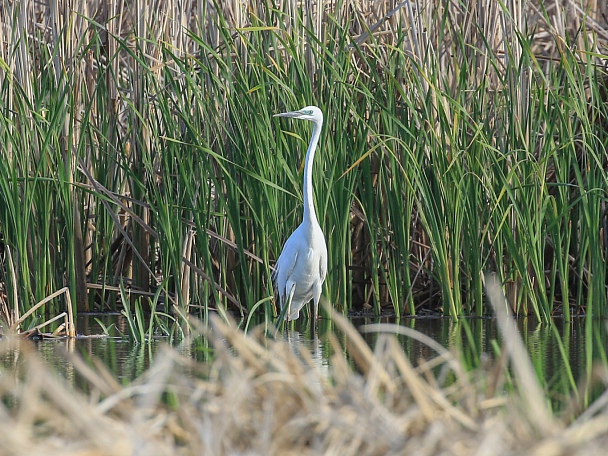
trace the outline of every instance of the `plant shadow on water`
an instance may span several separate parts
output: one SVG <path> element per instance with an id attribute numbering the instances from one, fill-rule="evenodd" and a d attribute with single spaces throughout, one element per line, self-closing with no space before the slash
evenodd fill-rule
<path id="1" fill-rule="evenodd" d="M 79 337 L 74 339 L 61 338 L 40 340 L 33 344 L 43 359 L 75 387 L 85 392 L 89 392 L 91 382 L 81 376 L 72 364 L 75 359 L 70 354 L 77 354 L 90 364 L 102 364 L 112 377 L 121 383 L 126 384 L 143 375 L 150 367 L 156 355 L 166 343 L 167 337 L 153 338 L 145 343 L 136 343 L 121 335 L 128 334 L 128 324 L 124 315 L 103 313 L 105 314 L 82 314 L 78 316 L 77 323 Z M 5 352 L 2 362 L 4 367 L 16 366 L 20 361 L 20 352 L 31 346 L 32 342 L 24 340 L 15 340 L 12 349 Z M 207 353 L 204 349 L 205 341 L 201 342 L 200 339 L 194 344 L 181 344 L 174 347 L 179 353 L 203 362 Z M 104 336 L 102 331 L 107 328 L 111 336 Z M 100 320 L 104 328 L 97 322 Z"/>
<path id="2" fill-rule="evenodd" d="M 594 364 L 605 363 L 608 336 L 605 321 L 576 318 L 571 321 L 556 319 L 550 324 L 541 324 L 533 318 L 517 318 L 516 323 L 539 380 L 549 394 L 552 408 L 556 411 L 562 409 L 571 398 L 577 398 L 588 404 L 602 392 L 602 388 L 594 386 L 593 375 Z M 503 342 L 496 320 L 492 318 L 463 318 L 458 321 L 448 318 L 406 318 L 400 320 L 399 324 L 415 330 L 429 337 L 458 356 L 467 368 L 474 369 L 487 362 L 498 359 Z M 414 366 L 437 356 L 433 348 L 415 339 L 404 336 L 398 336 L 400 344 L 408 355 Z M 363 329 L 364 325 L 375 323 L 395 323 L 394 319 L 354 319 L 353 324 L 359 329 Z M 373 347 L 378 336 L 377 332 L 363 332 L 363 338 Z"/>
<path id="3" fill-rule="evenodd" d="M 570 321 L 554 320 L 552 325 L 540 324 L 530 318 L 518 318 L 517 325 L 539 379 L 549 394 L 554 410 L 561 410 L 569 398 L 581 394 L 583 403 L 590 403 L 602 391 L 585 388 L 585 382 L 593 377 L 593 365 L 598 362 L 605 362 L 605 349 L 608 344 L 608 337 L 605 321 L 574 319 Z M 89 383 L 80 378 L 71 365 L 70 358 L 64 355 L 65 351 L 78 353 L 88 362 L 100 361 L 119 382 L 127 383 L 141 376 L 150 366 L 156 354 L 165 343 L 165 338 L 155 338 L 143 344 L 134 343 L 123 337 L 85 337 L 98 335 L 102 332 L 98 317 L 107 328 L 114 327 L 112 334 L 127 334 L 126 321 L 122 315 L 80 315 L 78 321 L 79 334 L 86 336 L 75 340 L 47 340 L 36 343 L 37 349 L 44 359 L 78 388 L 87 390 Z M 366 325 L 380 323 L 397 324 L 417 331 L 427 336 L 457 355 L 469 369 L 479 368 L 485 362 L 498 359 L 502 342 L 495 319 L 463 319 L 456 321 L 449 318 L 403 318 L 397 321 L 393 318 L 353 318 L 352 322 L 370 346 L 374 348 L 379 333 L 364 331 Z M 341 337 L 330 320 L 319 320 L 316 338 L 307 319 L 300 319 L 281 334 L 296 353 L 321 371 L 329 370 L 332 351 L 329 340 L 329 333 Z M 436 351 L 421 341 L 397 334 L 400 345 L 415 366 L 436 357 Z M 182 354 L 199 361 L 209 360 L 210 352 L 206 339 L 200 337 L 191 343 L 178 345 L 176 349 Z M 19 346 L 14 356 L 3 360 L 5 366 L 17 362 Z M 582 386 L 581 393 L 576 393 L 578 385 Z"/>
<path id="4" fill-rule="evenodd" d="M 602 388 L 593 378 L 593 366 L 605 362 L 608 337 L 606 321 L 577 318 L 568 321 L 556 318 L 549 324 L 540 323 L 533 318 L 516 318 L 516 324 L 540 383 L 548 393 L 553 411 L 559 411 L 568 405 L 571 398 L 575 398 L 587 405 L 601 394 Z M 415 330 L 428 337 L 455 354 L 469 370 L 482 367 L 499 359 L 503 341 L 495 318 L 462 318 L 457 321 L 450 318 L 381 318 L 352 318 L 351 321 L 371 348 L 375 347 L 379 333 L 365 330 L 366 325 L 381 323 L 395 324 Z M 317 365 L 324 369 L 329 369 L 331 351 L 328 334 L 335 334 L 339 337 L 333 324 L 327 320 L 320 320 L 316 339 L 313 334 L 308 319 L 299 319 L 284 335 L 288 342 L 297 340 L 311 351 Z M 396 334 L 399 343 L 414 365 L 420 365 L 438 356 L 434 348 L 423 342 L 407 336 Z M 356 368 L 356 364 L 346 349 L 344 355 Z M 342 340 L 342 347 L 347 346 L 346 341 Z"/>

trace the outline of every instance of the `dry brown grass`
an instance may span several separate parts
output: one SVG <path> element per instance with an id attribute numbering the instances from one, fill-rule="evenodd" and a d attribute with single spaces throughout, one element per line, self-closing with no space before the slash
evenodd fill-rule
<path id="1" fill-rule="evenodd" d="M 209 364 L 197 363 L 169 348 L 162 351 L 145 374 L 127 386 L 120 385 L 99 362 L 92 368 L 75 355 L 65 354 L 71 362 L 68 377 L 78 374 L 87 380 L 90 395 L 74 390 L 61 374 L 52 371 L 27 344 L 16 347 L 5 340 L 0 346 L 5 367 L 0 374 L 0 393 L 3 399 L 0 409 L 0 455 L 44 454 L 93 455 L 257 454 L 264 455 L 314 454 L 359 455 L 411 454 L 422 455 L 585 455 L 604 454 L 608 439 L 608 416 L 602 398 L 575 420 L 556 418 L 547 410 L 546 399 L 535 380 L 519 374 L 529 368 L 527 357 L 517 359 L 517 348 L 504 347 L 514 368 L 517 393 L 504 393 L 506 358 L 478 372 L 467 373 L 455 356 L 436 347 L 438 356 L 415 368 L 391 335 L 381 336 L 373 352 L 344 318 L 336 314 L 335 320 L 342 333 L 343 345 L 333 336 L 330 367 L 322 366 L 306 351 L 283 339 L 269 340 L 260 333 L 250 337 L 216 320 L 208 336 L 215 349 L 215 360 Z M 444 385 L 440 379 L 450 370 L 453 381 Z M 346 361 L 346 351 L 355 360 L 356 369 Z M 601 371 L 604 383 L 608 380 L 607 372 Z"/>

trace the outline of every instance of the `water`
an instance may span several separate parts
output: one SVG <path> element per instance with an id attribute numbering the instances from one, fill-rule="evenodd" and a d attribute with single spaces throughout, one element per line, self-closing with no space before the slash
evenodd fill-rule
<path id="1" fill-rule="evenodd" d="M 601 362 L 608 346 L 608 336 L 606 321 L 587 321 L 581 317 L 569 322 L 557 319 L 551 325 L 541 324 L 532 319 L 516 319 L 518 328 L 536 371 L 550 385 L 564 380 L 565 368 L 569 365 L 574 379 L 581 379 L 585 374 L 590 374 L 594 362 Z M 494 319 L 462 319 L 457 322 L 447 318 L 433 319 L 411 318 L 401 320 L 401 324 L 416 330 L 430 337 L 449 350 L 459 353 L 462 359 L 472 367 L 477 367 L 481 359 L 494 358 L 498 355 L 502 344 L 501 337 Z M 406 337 L 399 336 L 401 344 L 414 363 L 418 360 L 427 360 L 437 355 L 434 351 L 424 344 Z M 368 334 L 365 339 L 372 345 L 377 337 L 375 334 Z M 361 326 L 355 319 L 354 326 Z M 374 323 L 370 320 L 361 324 Z"/>
<path id="2" fill-rule="evenodd" d="M 605 322 L 576 319 L 570 322 L 556 320 L 553 326 L 539 324 L 530 319 L 518 319 L 517 324 L 539 378 L 556 398 L 565 397 L 573 390 L 573 382 L 578 382 L 591 374 L 593 363 L 604 360 L 608 339 Z M 114 325 L 112 334 L 128 334 L 126 321 L 121 315 L 84 315 L 79 317 L 77 323 L 78 332 L 84 336 L 75 340 L 45 340 L 33 344 L 43 357 L 69 380 L 86 389 L 86 382 L 80 381 L 65 353 L 78 353 L 87 360 L 99 359 L 119 382 L 126 383 L 140 376 L 150 365 L 156 353 L 166 342 L 162 337 L 145 344 L 135 344 L 122 337 L 88 337 L 102 334 L 102 328 L 94 319 L 98 318 L 107 326 Z M 457 353 L 467 367 L 474 368 L 487 359 L 495 359 L 499 353 L 501 341 L 494 319 L 462 319 L 457 322 L 447 318 L 404 318 L 398 323 L 428 336 L 450 351 Z M 329 369 L 330 348 L 326 334 L 335 331 L 330 321 L 319 321 L 319 338 L 313 338 L 310 327 L 302 320 L 284 336 L 292 346 L 301 346 L 310 351 L 317 366 L 324 370 Z M 437 354 L 435 350 L 423 343 L 405 336 L 398 336 L 401 345 L 414 364 L 434 358 Z M 207 353 L 201 349 L 200 338 L 196 344 L 180 344 L 177 348 L 183 354 L 203 361 Z M 384 319 L 355 318 L 351 321 L 357 329 L 367 324 L 390 321 Z M 4 366 L 15 363 L 20 349 L 18 345 L 13 352 L 4 355 Z M 364 333 L 364 339 L 373 347 L 378 335 L 374 333 Z"/>

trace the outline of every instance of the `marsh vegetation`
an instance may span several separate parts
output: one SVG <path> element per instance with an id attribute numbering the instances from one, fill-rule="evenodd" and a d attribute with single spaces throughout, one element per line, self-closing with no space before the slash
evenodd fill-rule
<path id="1" fill-rule="evenodd" d="M 606 5 L 591 1 L 465 2 L 245 1 L 135 2 L 3 2 L 0 6 L 0 308 L 3 333 L 34 330 L 50 318 L 64 320 L 66 334 L 74 336 L 76 315 L 91 311 L 124 311 L 132 337 L 142 343 L 160 333 L 180 341 L 204 333 L 210 342 L 208 363 L 198 363 L 167 348 L 135 382 L 123 386 L 100 364 L 67 354 L 72 371 L 89 381 L 88 394 L 74 391 L 25 347 L 1 343 L 5 375 L 0 375 L 1 450 L 7 454 L 93 451 L 100 454 L 287 453 L 391 454 L 424 449 L 429 453 L 500 454 L 602 454 L 606 447 L 606 393 L 590 394 L 608 383 L 605 353 L 597 354 L 593 325 L 608 314 L 606 255 L 608 251 L 607 175 L 608 114 Z M 324 321 L 343 336 L 329 335 L 333 351 L 330 370 L 320 372 L 305 351 L 271 338 L 262 330 L 277 316 L 272 302 L 271 269 L 287 236 L 300 223 L 302 166 L 310 126 L 281 124 L 271 115 L 313 104 L 326 116 L 314 171 L 316 206 L 328 246 L 328 269 L 322 302 Z M 348 314 L 409 316 L 429 313 L 457 318 L 498 314 L 504 341 L 490 364 L 467 365 L 461 354 L 436 348 L 437 355 L 414 366 L 390 336 L 381 335 L 372 351 L 342 316 Z M 506 308 L 543 324 L 584 314 L 587 362 L 584 383 L 570 376 L 559 414 L 550 408 L 545 384 L 539 382 L 509 318 L 499 313 Z M 488 290 L 499 306 L 490 308 Z"/>
<path id="2" fill-rule="evenodd" d="M 519 315 L 532 314 L 545 321 L 552 315 L 606 315 L 606 74 L 606 34 L 600 9 L 588 11 L 584 5 L 474 3 L 467 9 L 455 2 L 402 3 L 395 8 L 387 2 L 342 2 L 304 7 L 293 2 L 212 3 L 133 3 L 113 2 L 3 3 L 0 81 L 0 228 L 2 247 L 2 302 L 5 318 L 14 319 L 64 285 L 70 290 L 34 313 L 34 318 L 64 310 L 68 296 L 75 311 L 116 309 L 123 296 L 145 310 L 162 304 L 182 329 L 190 312 L 206 320 L 210 310 L 245 315 L 254 307 L 272 316 L 270 270 L 288 233 L 298 224 L 301 211 L 301 168 L 308 130 L 306 125 L 294 125 L 295 133 L 285 132 L 271 114 L 316 103 L 327 117 L 315 171 L 316 203 L 328 242 L 329 264 L 324 296 L 341 312 L 358 311 L 404 315 L 430 310 L 453 316 L 490 314 L 483 295 L 483 273 L 496 274 L 512 309 Z"/>
<path id="3" fill-rule="evenodd" d="M 470 372 L 458 355 L 430 342 L 428 358 L 412 364 L 392 334 L 380 333 L 373 351 L 342 315 L 332 315 L 337 331 L 329 336 L 331 348 L 330 366 L 322 368 L 308 350 L 287 339 L 272 340 L 259 331 L 247 335 L 213 315 L 205 334 L 214 357 L 204 364 L 167 347 L 157 353 L 148 370 L 129 384 L 120 384 L 102 363 L 85 364 L 80 356 L 67 351 L 65 372 L 53 371 L 28 347 L 1 343 L 0 385 L 2 420 L 0 446 L 3 454 L 41 453 L 130 455 L 138 452 L 152 455 L 231 454 L 301 454 L 388 455 L 410 453 L 420 454 L 535 455 L 604 455 L 608 433 L 605 409 L 606 393 L 589 407 L 581 407 L 582 402 L 576 399 L 555 415 L 522 348 L 520 335 L 507 329 L 512 320 L 502 318 L 505 344 L 502 357 Z M 592 383 L 604 389 L 608 379 L 606 370 L 598 367 L 593 372 Z M 77 376 L 85 381 L 87 394 L 70 386 L 70 379 Z"/>

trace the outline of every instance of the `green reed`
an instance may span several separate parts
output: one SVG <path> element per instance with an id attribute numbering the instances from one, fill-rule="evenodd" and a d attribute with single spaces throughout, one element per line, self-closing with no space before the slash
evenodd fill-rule
<path id="1" fill-rule="evenodd" d="M 569 318 L 571 310 L 605 316 L 605 244 L 601 237 L 607 188 L 605 74 L 595 65 L 591 42 L 582 39 L 564 46 L 556 36 L 557 61 L 537 59 L 534 36 L 521 29 L 522 18 L 499 6 L 487 5 L 476 27 L 464 27 L 476 13 L 451 5 L 390 17 L 391 33 L 374 33 L 366 22 L 349 14 L 350 1 L 338 2 L 335 9 L 313 17 L 262 1 L 247 9 L 247 25 L 237 24 L 217 6 L 200 5 L 202 22 L 175 29 L 153 8 L 126 33 L 119 15 L 95 20 L 93 5 L 65 22 L 68 12 L 52 11 L 47 19 L 54 33 L 20 37 L 17 27 L 0 64 L 0 160 L 8 165 L 0 169 L 0 229 L 15 261 L 2 275 L 10 303 L 17 299 L 22 311 L 62 286 L 69 285 L 78 310 L 115 308 L 122 282 L 136 295 L 163 297 L 159 300 L 184 329 L 191 311 L 206 320 L 209 312 L 236 311 L 244 325 L 252 308 L 272 319 L 270 269 L 284 242 L 301 218 L 302 165 L 311 125 L 276 121 L 272 114 L 317 103 L 326 119 L 316 160 L 314 178 L 316 206 L 328 242 L 329 264 L 324 296 L 342 312 L 368 306 L 375 313 L 415 314 L 422 308 L 439 308 L 450 316 L 491 314 L 483 295 L 483 273 L 492 272 L 500 279 L 509 304 L 519 314 L 533 314 L 544 321 L 557 312 Z M 498 16 L 503 22 L 500 37 L 492 22 Z M 98 287 L 84 294 L 85 281 Z"/>

